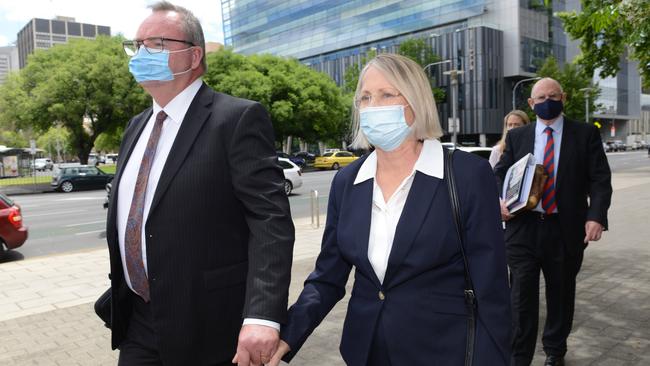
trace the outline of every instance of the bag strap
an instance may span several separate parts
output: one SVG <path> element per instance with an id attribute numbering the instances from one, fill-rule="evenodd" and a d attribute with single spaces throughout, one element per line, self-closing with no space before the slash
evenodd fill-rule
<path id="1" fill-rule="evenodd" d="M 471 366 L 473 362 L 474 347 L 475 341 L 476 317 L 475 313 L 476 309 L 475 293 L 469 270 L 468 261 L 464 249 L 463 230 L 461 216 L 460 203 L 456 187 L 452 164 L 453 156 L 455 150 L 445 149 L 444 171 L 450 197 L 452 212 L 456 230 L 459 241 L 460 250 L 463 261 L 464 269 L 465 285 L 464 296 L 466 305 L 468 312 L 468 327 L 467 331 L 468 335 L 467 340 L 465 362 L 465 366 Z"/>

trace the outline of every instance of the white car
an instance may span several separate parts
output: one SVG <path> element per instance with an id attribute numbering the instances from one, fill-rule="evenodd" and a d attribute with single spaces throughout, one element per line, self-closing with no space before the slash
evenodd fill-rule
<path id="1" fill-rule="evenodd" d="M 285 193 L 289 196 L 293 190 L 302 186 L 301 169 L 295 164 L 288 159 L 284 158 L 278 158 L 279 165 L 283 168 L 284 175 L 285 179 L 284 185 Z"/>
<path id="2" fill-rule="evenodd" d="M 42 171 L 49 170 L 53 170 L 53 163 L 51 159 L 47 158 L 38 158 L 34 160 L 33 164 L 33 168 L 36 170 Z"/>

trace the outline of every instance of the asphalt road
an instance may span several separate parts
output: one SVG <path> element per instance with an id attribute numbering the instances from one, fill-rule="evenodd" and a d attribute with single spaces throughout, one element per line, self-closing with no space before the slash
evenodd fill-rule
<path id="1" fill-rule="evenodd" d="M 3 260 L 7 261 L 78 250 L 105 246 L 105 230 L 106 210 L 101 207 L 106 193 L 102 190 L 67 193 L 54 193 L 16 196 L 12 198 L 22 207 L 24 220 L 29 229 L 29 238 L 23 247 L 9 253 Z M 330 184 L 335 174 L 333 170 L 302 173 L 303 185 L 295 190 L 289 198 L 293 217 L 298 218 L 310 217 L 310 191 L 318 190 L 320 213 L 325 216 Z M 613 173 L 633 171 L 650 163 L 646 149 L 642 151 L 607 153 Z"/>

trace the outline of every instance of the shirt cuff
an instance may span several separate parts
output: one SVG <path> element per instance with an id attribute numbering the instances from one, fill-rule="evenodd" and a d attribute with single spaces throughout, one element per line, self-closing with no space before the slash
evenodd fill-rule
<path id="1" fill-rule="evenodd" d="M 269 327 L 273 328 L 279 332 L 280 330 L 280 324 L 276 322 L 262 319 L 250 318 L 245 318 L 243 322 L 243 325 L 260 325 Z"/>

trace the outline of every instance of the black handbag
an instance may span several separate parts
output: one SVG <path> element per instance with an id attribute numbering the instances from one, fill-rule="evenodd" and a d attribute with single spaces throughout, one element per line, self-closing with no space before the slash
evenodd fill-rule
<path id="1" fill-rule="evenodd" d="M 460 204 L 454 178 L 452 163 L 454 150 L 446 149 L 444 162 L 445 176 L 450 197 L 452 211 L 460 246 L 460 251 L 462 256 L 464 267 L 465 286 L 464 295 L 465 302 L 468 314 L 467 323 L 467 340 L 465 358 L 465 366 L 471 366 L 473 363 L 476 327 L 476 302 L 474 289 L 469 270 L 468 263 L 464 248 L 463 231 L 460 210 Z"/>
<path id="2" fill-rule="evenodd" d="M 111 306 L 112 288 L 109 287 L 96 301 L 94 305 L 94 310 L 97 315 L 104 323 L 107 328 L 111 329 Z"/>

